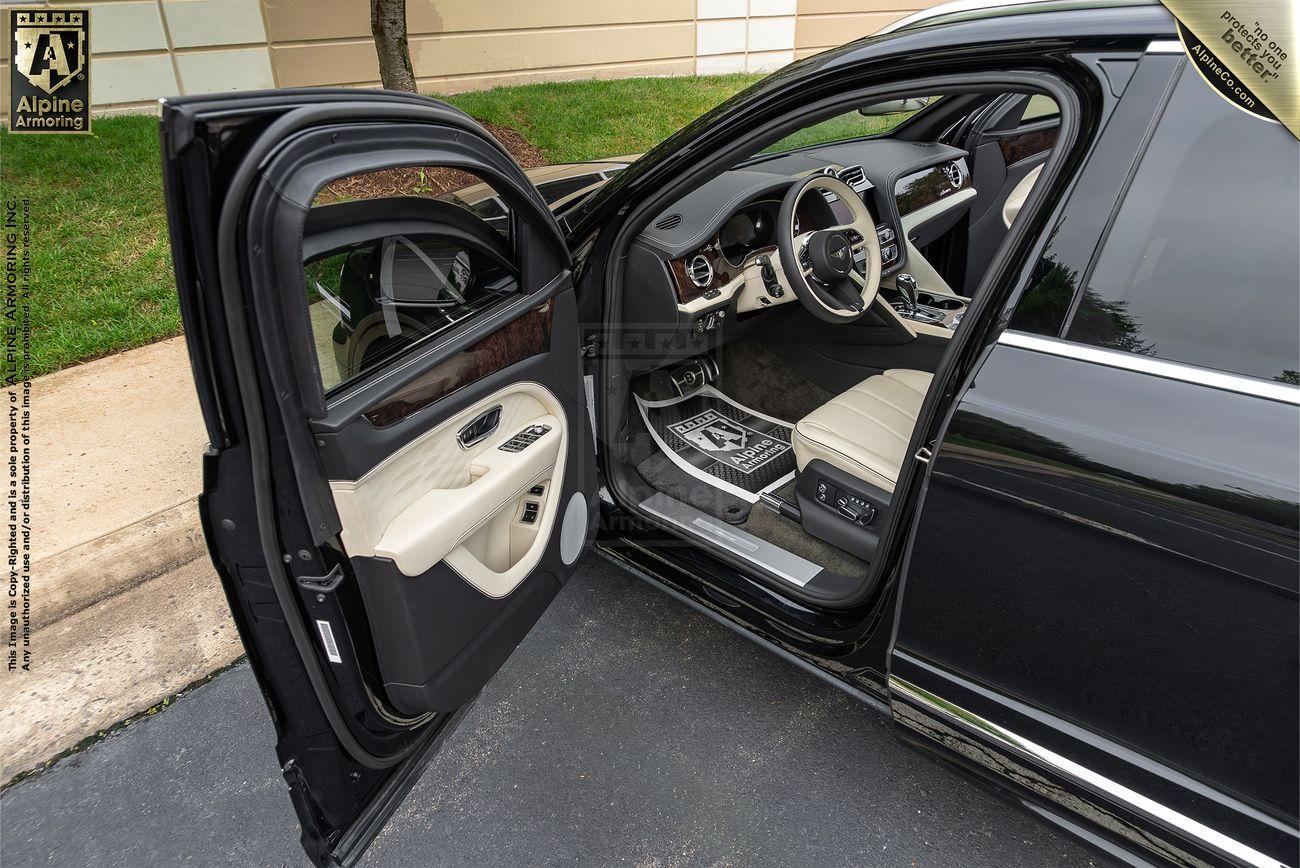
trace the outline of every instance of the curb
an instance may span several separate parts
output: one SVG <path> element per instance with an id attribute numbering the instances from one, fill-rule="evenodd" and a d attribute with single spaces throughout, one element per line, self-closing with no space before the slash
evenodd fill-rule
<path id="1" fill-rule="evenodd" d="M 33 663 L 30 672 L 0 674 L 5 700 L 0 706 L 0 777 L 5 783 L 19 773 L 40 767 L 89 737 L 145 710 L 237 659 L 244 651 L 226 603 L 225 592 L 210 564 L 199 558 L 137 584 L 32 632 Z"/>
<path id="2" fill-rule="evenodd" d="M 196 498 L 158 512 L 123 528 L 34 562 L 32 572 L 43 577 L 41 594 L 33 595 L 31 617 L 33 630 L 45 627 L 206 554 Z"/>

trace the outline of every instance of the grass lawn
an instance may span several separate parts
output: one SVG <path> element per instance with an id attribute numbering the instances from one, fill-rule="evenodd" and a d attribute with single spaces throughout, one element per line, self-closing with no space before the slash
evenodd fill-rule
<path id="1" fill-rule="evenodd" d="M 759 75 L 733 75 L 691 78 L 640 78 L 531 84 L 442 97 L 476 118 L 515 128 L 542 151 L 551 163 L 570 162 L 643 152 L 714 106 L 763 77 Z"/>
<path id="2" fill-rule="evenodd" d="M 32 234 L 33 301 L 31 310 L 35 375 L 177 334 L 181 329 L 162 198 L 156 117 L 133 116 L 96 119 L 91 136 L 12 136 L 0 130 L 0 192 L 5 197 L 30 197 Z M 442 97 L 478 119 L 514 128 L 540 150 L 548 162 L 556 164 L 646 151 L 680 127 L 761 77 L 752 74 L 691 78 L 649 78 L 531 84 Z M 891 126 L 894 118 L 865 118 L 852 114 L 800 132 L 798 145 L 864 134 Z"/>
<path id="3" fill-rule="evenodd" d="M 180 323 L 163 207 L 156 117 L 125 117 L 94 121 L 94 136 L 24 135 L 0 137 L 3 197 L 30 197 L 32 286 L 31 320 L 33 374 L 40 374 L 117 350 L 139 346 L 178 332 Z"/>

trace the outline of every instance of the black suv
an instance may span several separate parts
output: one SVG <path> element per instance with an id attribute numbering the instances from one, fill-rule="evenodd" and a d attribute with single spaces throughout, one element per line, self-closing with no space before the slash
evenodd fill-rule
<path id="1" fill-rule="evenodd" d="M 1300 467 L 1300 147 L 1289 131 L 1228 104 L 1199 77 L 1161 6 L 1042 2 L 982 11 L 933 9 L 877 35 L 791 65 L 731 99 L 555 213 L 499 144 L 468 117 L 431 99 L 385 92 L 309 90 L 183 98 L 164 105 L 162 131 L 168 213 L 187 341 L 210 439 L 201 509 L 211 552 L 278 731 L 278 756 L 315 863 L 354 862 L 475 697 L 553 600 L 588 547 L 890 715 L 903 738 L 994 783 L 1045 820 L 1128 862 L 1297 865 L 1298 514 Z M 406 194 L 323 204 L 318 193 L 339 178 L 404 168 L 456 170 L 482 185 L 461 196 Z"/>

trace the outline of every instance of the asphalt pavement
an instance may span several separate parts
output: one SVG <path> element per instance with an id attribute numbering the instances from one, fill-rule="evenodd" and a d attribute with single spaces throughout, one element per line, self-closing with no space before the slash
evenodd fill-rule
<path id="1" fill-rule="evenodd" d="M 744 640 L 599 557 L 591 556 L 484 694 L 363 858 L 365 866 L 509 865 L 762 866 L 908 866 L 1097 865 L 1104 859 L 894 739 L 887 717 Z M 0 794 L 0 862 L 7 866 L 304 865 L 297 823 L 275 761 L 272 726 L 251 673 L 243 663 L 154 714 Z"/>

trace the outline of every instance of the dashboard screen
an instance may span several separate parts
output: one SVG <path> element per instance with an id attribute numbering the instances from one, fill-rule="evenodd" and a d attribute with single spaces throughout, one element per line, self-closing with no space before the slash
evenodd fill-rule
<path id="1" fill-rule="evenodd" d="M 771 244 L 774 237 L 775 216 L 766 207 L 754 207 L 743 210 L 732 216 L 723 226 L 719 234 L 719 243 L 724 256 L 732 265 L 740 265 L 751 252 Z"/>

